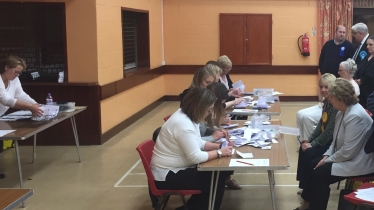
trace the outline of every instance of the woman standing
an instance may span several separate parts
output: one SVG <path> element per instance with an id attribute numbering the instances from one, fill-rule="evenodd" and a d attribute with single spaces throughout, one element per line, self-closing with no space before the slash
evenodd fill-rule
<path id="1" fill-rule="evenodd" d="M 372 131 L 371 126 L 373 121 L 362 106 L 358 104 L 358 100 L 353 87 L 351 83 L 343 78 L 339 78 L 333 83 L 328 86 L 329 95 L 329 99 L 333 106 L 339 111 L 336 116 L 336 120 L 333 137 L 333 141 L 328 150 L 323 155 L 323 157 L 317 158 L 311 162 L 307 169 L 307 183 L 301 195 L 304 201 L 297 209 L 302 210 L 308 209 L 311 210 L 323 210 L 327 208 L 330 192 L 330 184 L 340 181 L 353 176 L 370 175 L 374 173 L 374 153 L 368 154 L 364 153 L 364 147 L 369 138 Z"/>
<path id="2" fill-rule="evenodd" d="M 374 36 L 370 36 L 367 40 L 367 44 L 368 54 L 361 62 L 357 71 L 357 72 L 354 77 L 355 81 L 356 81 L 360 88 L 359 102 L 365 109 L 367 105 L 367 99 L 370 94 L 374 91 L 374 58 L 373 60 L 374 54 Z"/>

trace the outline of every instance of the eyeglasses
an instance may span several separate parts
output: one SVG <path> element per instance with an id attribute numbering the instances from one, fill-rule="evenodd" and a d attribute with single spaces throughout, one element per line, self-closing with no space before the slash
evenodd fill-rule
<path id="1" fill-rule="evenodd" d="M 22 74 L 22 71 L 17 71 L 14 69 L 12 70 L 16 71 L 14 73 L 18 75 L 18 76 Z"/>

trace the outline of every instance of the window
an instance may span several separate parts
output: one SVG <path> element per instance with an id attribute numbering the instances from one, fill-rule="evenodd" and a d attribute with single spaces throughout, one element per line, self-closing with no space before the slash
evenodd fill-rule
<path id="1" fill-rule="evenodd" d="M 150 67 L 149 42 L 149 16 L 148 11 L 142 11 L 122 8 L 122 30 L 123 52 L 123 62 L 125 71 L 142 67 Z"/>
<path id="2" fill-rule="evenodd" d="M 38 71 L 40 75 L 40 81 L 52 81 L 57 82 L 59 72 L 63 71 L 67 71 L 66 66 L 67 57 L 66 48 L 65 17 L 65 3 L 38 3 L 4 2 L 0 2 L 0 58 L 2 59 L 10 55 L 16 55 L 26 60 L 27 67 L 27 71 L 33 72 Z"/>
<path id="3" fill-rule="evenodd" d="M 220 14 L 220 55 L 227 55 L 235 65 L 272 65 L 272 14 Z"/>

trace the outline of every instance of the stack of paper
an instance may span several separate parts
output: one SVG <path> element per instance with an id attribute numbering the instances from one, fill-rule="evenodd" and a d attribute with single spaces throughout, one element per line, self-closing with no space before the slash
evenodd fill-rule
<path id="1" fill-rule="evenodd" d="M 374 187 L 370 187 L 372 188 L 360 189 L 358 189 L 357 192 L 355 192 L 357 198 L 368 201 L 373 202 L 374 202 Z"/>
<path id="2" fill-rule="evenodd" d="M 236 166 L 246 167 L 253 166 L 269 166 L 269 159 L 231 159 L 230 162 L 229 166 L 231 167 Z"/>

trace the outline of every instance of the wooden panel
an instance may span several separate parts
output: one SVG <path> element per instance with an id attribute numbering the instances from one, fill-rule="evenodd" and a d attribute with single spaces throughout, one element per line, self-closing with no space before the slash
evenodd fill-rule
<path id="1" fill-rule="evenodd" d="M 285 75 L 289 74 L 306 75 L 318 75 L 318 66 L 280 66 L 246 65 L 234 65 L 230 71 L 230 75 L 235 74 L 268 74 Z M 202 65 L 166 65 L 164 74 L 194 74 L 198 68 L 202 67 Z"/>
<path id="2" fill-rule="evenodd" d="M 51 93 L 54 101 L 69 101 L 76 102 L 76 106 L 87 106 L 87 110 L 79 114 L 75 117 L 80 143 L 83 145 L 97 145 L 101 144 L 101 128 L 100 103 L 101 91 L 100 86 L 92 84 L 93 85 L 66 83 L 49 83 L 45 84 L 37 83 L 23 83 L 23 90 L 40 103 L 45 103 L 45 99 L 47 93 Z M 69 120 L 66 120 L 42 132 L 37 135 L 37 145 L 75 145 L 73 133 L 71 124 Z M 20 144 L 32 145 L 32 137 L 24 141 L 20 141 Z"/>
<path id="3" fill-rule="evenodd" d="M 245 27 L 244 29 L 245 15 L 243 14 L 220 14 L 220 55 L 226 55 L 229 57 L 233 64 L 245 64 Z"/>
<path id="4" fill-rule="evenodd" d="M 26 199 L 30 196 L 33 195 L 33 190 L 31 189 L 11 189 L 3 188 L 5 189 L 0 189 L 0 209 L 7 209 L 10 207 L 8 206 L 13 206 L 20 203 Z"/>
<path id="5" fill-rule="evenodd" d="M 272 15 L 270 14 L 246 14 L 247 43 L 246 64 L 251 65 L 272 65 Z"/>

